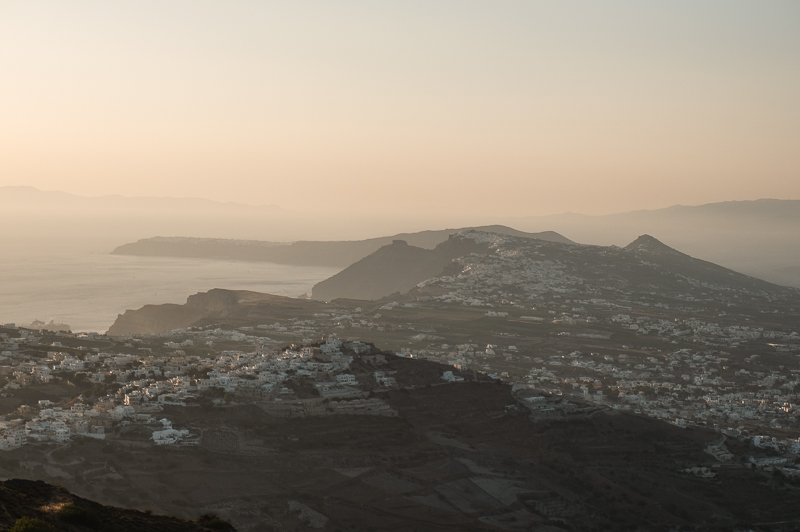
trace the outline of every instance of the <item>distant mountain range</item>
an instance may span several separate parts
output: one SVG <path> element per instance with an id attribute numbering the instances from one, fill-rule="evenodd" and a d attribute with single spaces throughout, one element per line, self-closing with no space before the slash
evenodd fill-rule
<path id="1" fill-rule="evenodd" d="M 709 220 L 723 218 L 736 222 L 743 227 L 754 221 L 761 223 L 772 221 L 779 223 L 791 222 L 800 223 L 800 200 L 761 199 L 757 200 L 716 202 L 697 206 L 676 205 L 666 208 L 650 210 L 639 210 L 607 215 L 589 215 L 570 213 L 537 217 L 537 216 L 518 218 L 518 220 L 575 221 L 581 223 L 619 223 L 624 224 L 637 223 L 641 220 L 662 220 L 672 222 L 677 218 L 690 218 L 703 217 Z"/>
<path id="2" fill-rule="evenodd" d="M 524 230 L 533 231 L 545 229 L 557 231 L 578 242 L 601 245 L 623 245 L 644 233 L 654 235 L 661 240 L 694 256 L 779 284 L 800 287 L 800 200 L 761 199 L 752 201 L 733 201 L 694 206 L 677 206 L 656 210 L 646 210 L 600 216 L 590 216 L 578 214 L 566 214 L 538 217 L 518 218 L 507 222 Z"/>
<path id="3" fill-rule="evenodd" d="M 430 249 L 447 240 L 450 235 L 464 229 L 447 229 L 435 231 L 424 231 L 356 241 L 302 241 L 291 243 L 174 237 L 153 237 L 120 246 L 113 250 L 111 254 L 124 255 L 185 257 L 258 261 L 304 266 L 346 267 L 396 240 L 401 240 L 424 249 Z M 478 230 L 555 242 L 568 243 L 572 242 L 555 232 L 526 233 L 508 227 L 496 225 L 472 228 Z"/>
<path id="4" fill-rule="evenodd" d="M 274 205 L 256 206 L 194 198 L 131 198 L 119 196 L 86 197 L 55 191 L 43 191 L 30 187 L 0 187 L 0 223 L 14 227 L 1 238 L 44 239 L 48 242 L 71 240 L 74 246 L 92 247 L 94 252 L 155 235 L 248 239 L 276 243 L 297 242 L 264 252 L 262 242 L 255 246 L 209 241 L 177 244 L 176 240 L 137 246 L 137 253 L 157 255 L 235 258 L 242 260 L 270 260 L 288 264 L 328 264 L 344 268 L 395 239 L 407 240 L 408 245 L 431 249 L 458 229 L 412 232 L 407 228 L 453 227 L 453 223 L 444 224 L 434 213 L 427 213 L 427 218 L 388 215 L 369 218 L 354 211 L 334 215 L 310 209 L 292 213 Z M 752 201 L 734 201 L 596 216 L 569 213 L 549 216 L 513 218 L 485 213 L 474 216 L 467 213 L 456 227 L 477 227 L 496 232 L 491 226 L 498 223 L 547 238 L 548 234 L 586 244 L 623 246 L 642 234 L 650 234 L 669 245 L 699 258 L 779 284 L 800 287 L 800 200 L 761 199 Z M 394 235 L 381 238 L 369 238 L 377 235 Z"/>

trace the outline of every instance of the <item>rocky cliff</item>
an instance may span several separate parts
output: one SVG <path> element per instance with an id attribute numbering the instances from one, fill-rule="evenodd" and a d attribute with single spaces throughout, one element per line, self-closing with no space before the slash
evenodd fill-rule
<path id="1" fill-rule="evenodd" d="M 205 293 L 200 293 L 190 296 L 185 305 L 171 304 L 147 305 L 137 310 L 127 310 L 124 314 L 120 315 L 108 331 L 108 335 L 139 334 L 155 334 L 179 328 L 186 327 L 203 318 L 223 316 L 235 306 L 238 300 L 237 292 L 219 289 L 215 289 Z"/>
<path id="2" fill-rule="evenodd" d="M 175 329 L 188 327 L 199 324 L 207 324 L 224 318 L 228 321 L 262 319 L 264 324 L 279 317 L 292 317 L 298 313 L 325 306 L 319 302 L 240 290 L 213 289 L 189 297 L 185 305 L 171 304 L 147 305 L 137 310 L 128 310 L 123 314 L 119 315 L 106 334 L 113 336 L 129 334 L 158 334 Z"/>

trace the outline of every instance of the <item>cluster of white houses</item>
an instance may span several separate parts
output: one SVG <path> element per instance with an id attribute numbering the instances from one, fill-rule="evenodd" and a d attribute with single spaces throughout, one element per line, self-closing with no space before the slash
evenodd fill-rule
<path id="1" fill-rule="evenodd" d="M 158 420 L 153 416 L 167 405 L 184 406 L 195 403 L 205 390 L 218 389 L 245 399 L 281 403 L 290 390 L 281 384 L 294 377 L 307 377 L 314 383 L 320 398 L 343 398 L 350 396 L 363 396 L 355 375 L 347 372 L 355 354 L 379 366 L 385 360 L 383 354 L 368 354 L 372 346 L 356 341 L 343 341 L 330 336 L 320 345 L 275 349 L 259 343 L 253 352 L 223 351 L 213 359 L 185 356 L 181 350 L 169 358 L 104 353 L 88 350 L 80 356 L 56 351 L 49 352 L 44 363 L 24 362 L 11 366 L 0 366 L 0 372 L 12 379 L 4 385 L 9 391 L 59 378 L 68 382 L 79 374 L 92 383 L 114 385 L 113 390 L 91 407 L 81 400 L 72 401 L 69 406 L 57 406 L 45 400 L 36 405 L 19 407 L 20 418 L 0 421 L 0 450 L 14 449 L 31 442 L 65 442 L 76 436 L 104 439 L 117 426 L 134 423 L 162 425 L 151 434 L 156 445 L 187 443 L 188 431 L 175 429 L 167 419 Z M 355 397 L 352 404 L 333 402 L 338 411 L 377 411 L 382 409 Z M 394 377 L 375 370 L 373 377 L 378 386 L 394 386 Z M 218 404 L 225 400 L 218 397 L 213 401 Z"/>

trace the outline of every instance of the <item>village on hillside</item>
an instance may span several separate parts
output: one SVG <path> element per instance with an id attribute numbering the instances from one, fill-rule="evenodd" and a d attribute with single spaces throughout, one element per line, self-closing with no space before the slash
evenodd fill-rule
<path id="1" fill-rule="evenodd" d="M 797 333 L 721 327 L 696 320 L 657 324 L 615 313 L 606 320 L 609 326 L 655 334 L 665 340 L 663 348 L 623 346 L 614 353 L 574 350 L 545 355 L 530 352 L 511 335 L 504 343 L 451 345 L 411 325 L 391 328 L 408 336 L 408 345 L 423 342 L 428 345 L 383 351 L 362 340 L 341 340 L 336 333 L 379 333 L 381 315 L 404 309 L 415 310 L 420 304 L 384 304 L 367 312 L 357 307 L 349 313 L 236 328 L 206 327 L 179 329 L 157 336 L 111 338 L 101 334 L 37 331 L 6 324 L 0 334 L 0 373 L 4 382 L 0 405 L 22 404 L 5 414 L 0 422 L 0 451 L 31 444 L 66 442 L 76 437 L 124 441 L 127 426 L 147 427 L 152 445 L 192 446 L 202 442 L 202 430 L 178 426 L 161 414 L 165 406 L 193 408 L 223 408 L 230 404 L 256 403 L 273 416 L 366 415 L 397 416 L 378 392 L 404 385 L 384 365 L 393 357 L 424 359 L 444 364 L 436 379 L 442 386 L 478 377 L 511 382 L 520 408 L 527 409 L 532 417 L 564 417 L 586 407 L 606 408 L 661 419 L 680 427 L 703 426 L 754 445 L 751 467 L 782 467 L 789 477 L 800 474 L 793 466 L 800 452 L 796 388 L 800 385 L 800 365 L 765 368 L 757 354 L 737 364 L 721 347 L 749 340 L 795 342 Z M 589 302 L 567 301 L 573 312 L 552 318 L 555 324 L 586 318 L 577 309 Z M 508 312 L 484 310 L 483 315 L 490 323 L 509 319 Z M 729 462 L 732 456 L 722 447 L 707 452 L 720 462 Z M 674 339 L 693 337 L 693 348 L 673 346 Z M 54 399 L 59 394 L 68 398 L 57 403 Z"/>

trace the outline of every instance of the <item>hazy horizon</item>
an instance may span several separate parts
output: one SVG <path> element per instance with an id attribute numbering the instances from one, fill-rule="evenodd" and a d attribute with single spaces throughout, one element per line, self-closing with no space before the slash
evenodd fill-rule
<path id="1" fill-rule="evenodd" d="M 800 159 L 797 155 L 800 81 L 800 5 L 790 2 L 605 2 L 601 4 L 508 2 L 500 4 L 457 2 L 384 4 L 350 1 L 330 5 L 304 1 L 287 4 L 241 1 L 218 4 L 140 2 L 126 5 L 91 2 L 4 2 L 0 8 L 0 37 L 6 81 L 0 88 L 2 185 L 27 185 L 85 195 L 205 197 L 250 204 L 289 204 L 293 209 L 417 216 L 434 211 L 451 216 L 468 211 L 523 216 L 576 212 L 599 214 L 765 197 L 800 198 Z"/>
<path id="2" fill-rule="evenodd" d="M 275 214 L 288 213 L 290 209 L 279 203 L 259 203 L 244 201 L 224 201 L 202 196 L 170 196 L 156 195 L 140 196 L 120 194 L 81 194 L 59 189 L 42 189 L 28 185 L 0 185 L 0 189 L 30 191 L 58 196 L 66 195 L 81 199 L 96 200 L 104 199 L 109 200 L 162 200 L 178 202 L 197 202 L 222 207 L 236 207 L 240 206 L 273 209 Z M 713 201 L 702 203 L 676 203 L 646 208 L 631 208 L 627 210 L 616 211 L 599 214 L 569 210 L 544 214 L 537 214 L 533 213 L 526 216 L 515 216 L 510 219 L 517 219 L 543 217 L 554 217 L 573 214 L 583 216 L 598 217 L 619 214 L 626 214 L 650 211 L 657 211 L 679 207 L 701 207 L 714 204 L 725 203 L 748 203 L 773 200 L 782 201 L 800 201 L 800 196 L 788 198 L 766 197 Z M 187 209 L 193 205 L 186 204 Z M 130 207 L 137 207 L 133 203 Z M 55 202 L 50 206 L 56 206 Z M 116 203 L 113 207 L 119 207 Z M 493 215 L 499 217 L 502 215 Z"/>

